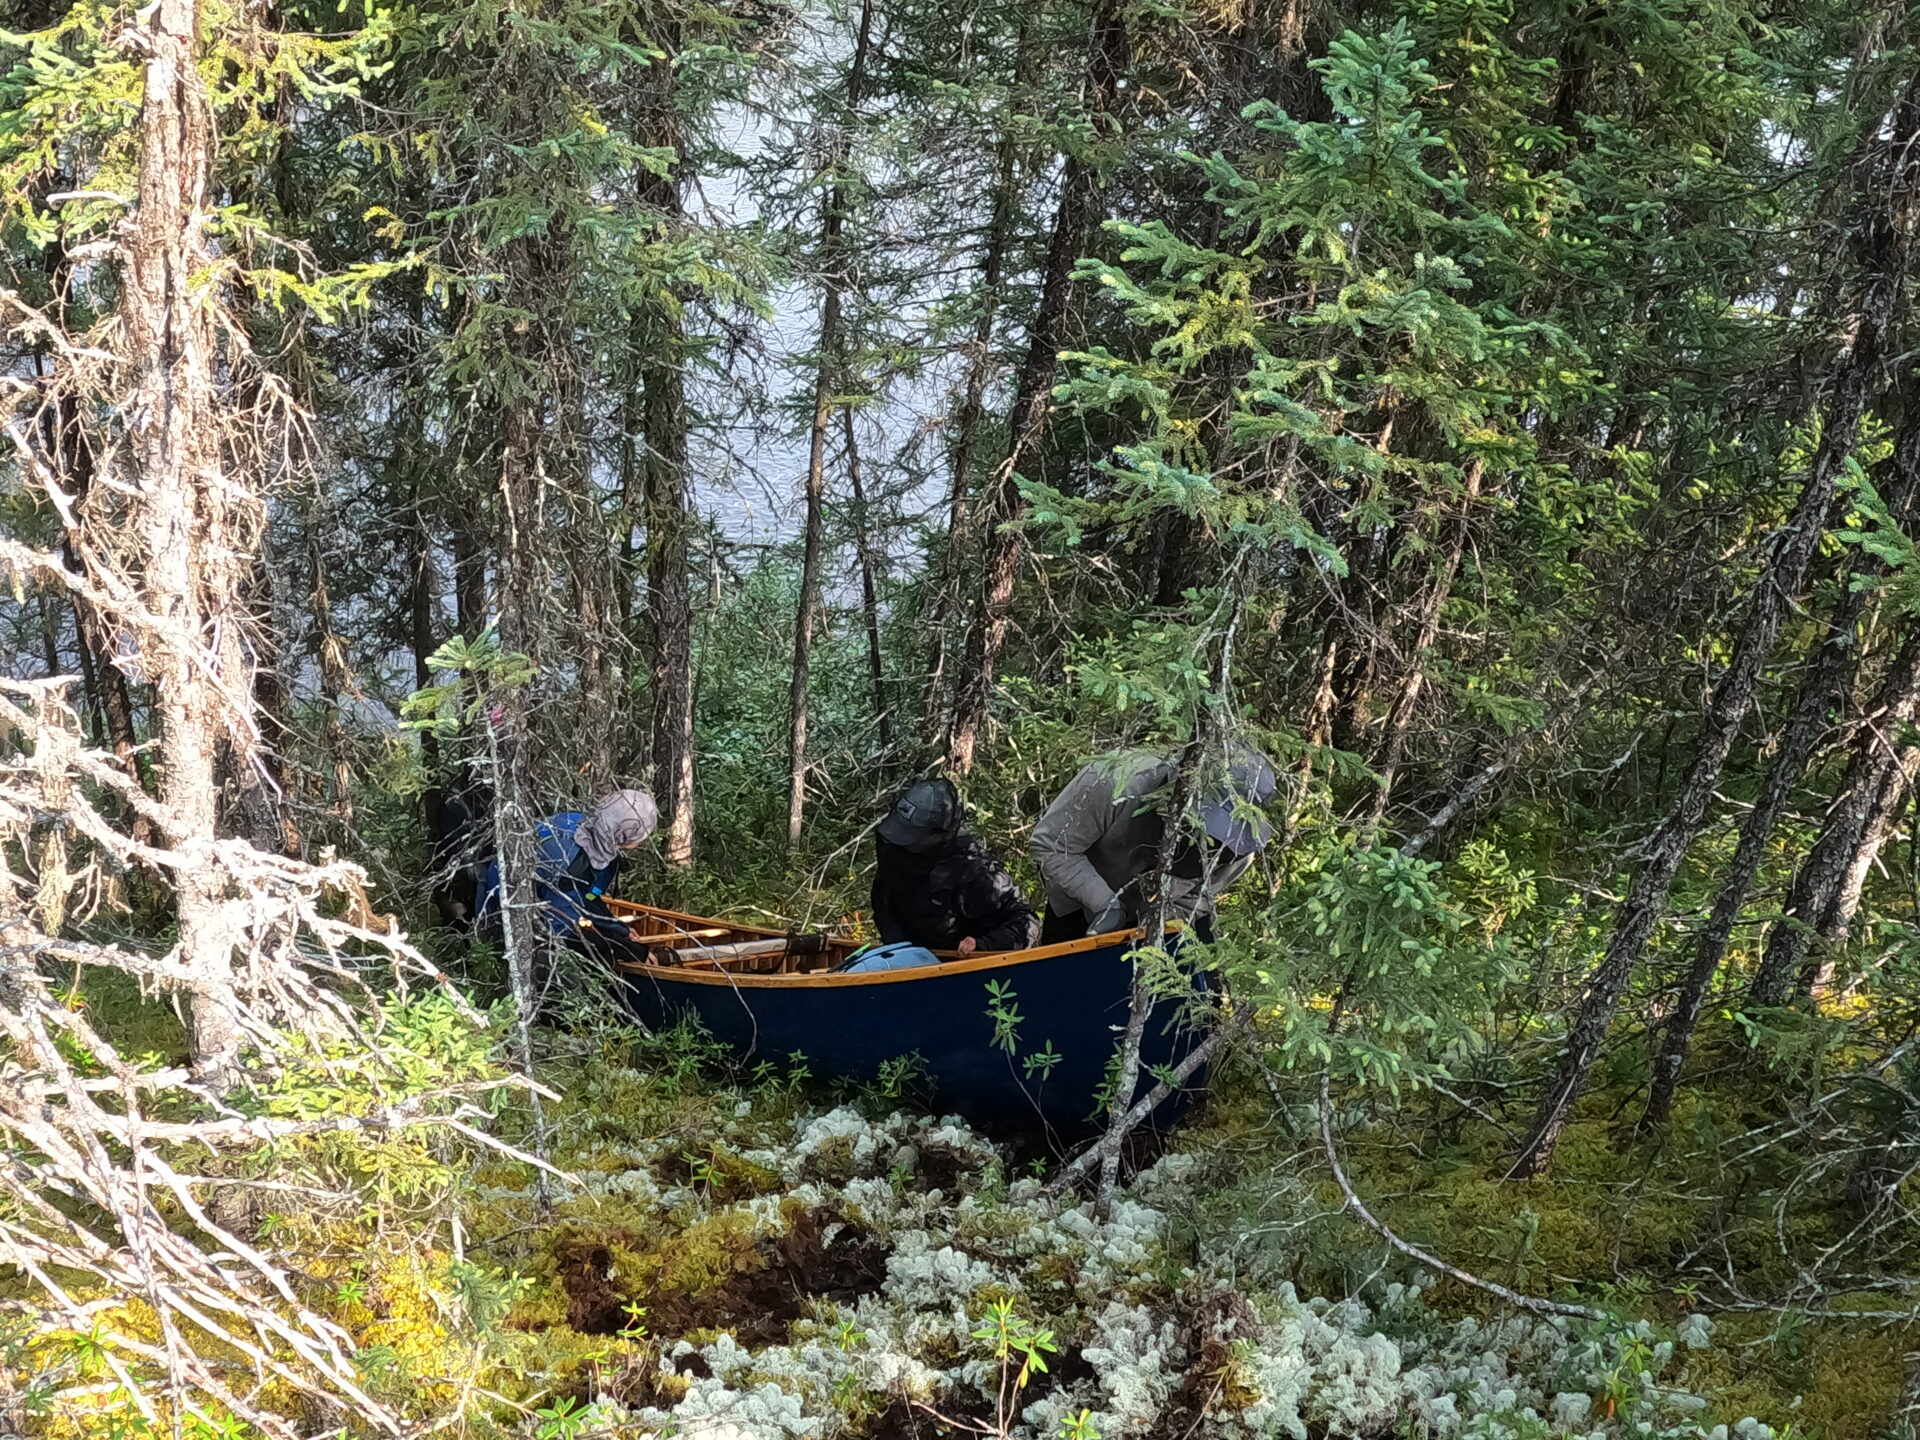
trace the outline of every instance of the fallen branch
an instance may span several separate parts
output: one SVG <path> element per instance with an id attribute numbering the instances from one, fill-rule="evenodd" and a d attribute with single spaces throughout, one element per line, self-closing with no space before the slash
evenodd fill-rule
<path id="1" fill-rule="evenodd" d="M 1082 1178 L 1103 1161 L 1109 1144 L 1117 1151 L 1119 1144 L 1223 1045 L 1250 1026 L 1253 1011 L 1243 1008 L 1203 1040 L 1169 1072 L 1169 1079 L 1158 1082 L 1126 1112 L 1117 1126 L 1061 1169 L 1045 1188 L 1050 1193 L 1059 1193 Z"/>
<path id="2" fill-rule="evenodd" d="M 1604 1312 L 1590 1307 L 1560 1303 L 1524 1294 L 1474 1275 L 1401 1238 L 1371 1213 L 1354 1189 L 1341 1164 L 1333 1136 L 1328 1074 L 1323 1070 L 1319 1083 L 1318 1112 L 1324 1152 L 1332 1173 L 1344 1197 L 1345 1208 L 1394 1249 L 1441 1274 L 1492 1295 L 1512 1305 L 1538 1315 L 1605 1321 L 1611 1318 Z"/>

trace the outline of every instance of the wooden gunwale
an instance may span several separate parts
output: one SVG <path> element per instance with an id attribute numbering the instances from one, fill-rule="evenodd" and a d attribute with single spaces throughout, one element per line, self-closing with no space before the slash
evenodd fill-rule
<path id="1" fill-rule="evenodd" d="M 748 988 L 787 989 L 853 987 L 925 980 L 935 973 L 942 975 L 987 972 L 1144 940 L 1145 930 L 1137 928 L 1027 949 L 959 958 L 955 952 L 939 952 L 943 964 L 865 973 L 798 973 L 764 974 L 715 968 L 711 969 L 619 961 L 621 971 L 675 983 Z M 627 913 L 704 926 L 723 925 L 738 932 L 773 937 L 786 932 L 661 909 L 629 902 L 609 901 L 609 906 L 618 916 Z M 848 950 L 853 942 L 830 939 L 829 944 Z"/>

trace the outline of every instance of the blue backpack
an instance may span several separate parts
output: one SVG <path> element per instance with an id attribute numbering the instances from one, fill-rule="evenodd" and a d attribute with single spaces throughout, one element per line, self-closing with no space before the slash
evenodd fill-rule
<path id="1" fill-rule="evenodd" d="M 856 953 L 841 969 L 841 973 L 866 973 L 898 969 L 905 969 L 939 965 L 941 959 L 930 950 L 907 942 L 896 942 L 866 949 Z"/>

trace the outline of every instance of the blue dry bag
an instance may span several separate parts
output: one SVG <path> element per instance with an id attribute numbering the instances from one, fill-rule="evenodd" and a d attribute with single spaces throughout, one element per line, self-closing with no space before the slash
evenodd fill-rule
<path id="1" fill-rule="evenodd" d="M 842 973 L 861 973 L 939 965 L 940 959 L 931 950 L 905 942 L 896 942 L 860 951 L 844 968 Z"/>

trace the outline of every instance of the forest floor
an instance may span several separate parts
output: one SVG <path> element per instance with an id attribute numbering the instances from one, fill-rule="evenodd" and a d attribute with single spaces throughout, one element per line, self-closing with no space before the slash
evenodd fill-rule
<path id="1" fill-rule="evenodd" d="M 1044 1162 L 884 1094 L 829 1090 L 805 1077 L 735 1073 L 699 1037 L 557 1034 L 543 1077 L 563 1098 L 548 1118 L 558 1180 L 509 1159 L 489 1159 L 467 1177 L 455 1214 L 409 1215 L 406 1186 L 385 1186 L 379 1212 L 272 1216 L 279 1242 L 298 1251 L 305 1289 L 355 1336 L 364 1372 L 384 1394 L 490 1416 L 475 1432 L 571 1439 L 675 1433 L 684 1440 L 819 1440 L 985 1434 L 1190 1440 L 1200 1435 L 1723 1436 L 1867 1440 L 1887 1434 L 1906 1379 L 1903 1327 L 1721 1308 L 1700 1279 L 1719 1262 L 1756 1284 L 1770 1260 L 1728 1215 L 1739 1207 L 1689 1144 L 1621 1151 L 1604 1092 L 1588 1102 L 1551 1181 L 1502 1183 L 1507 1136 L 1485 1115 L 1356 1111 L 1339 1116 L 1352 1178 L 1388 1224 L 1472 1271 L 1529 1293 L 1582 1299 L 1623 1317 L 1612 1323 L 1533 1319 L 1412 1267 L 1343 1213 L 1312 1133 L 1312 1109 L 1236 1075 L 1131 1183 L 1111 1219 L 1042 1190 Z M 113 993 L 119 1043 L 135 1055 L 178 1045 L 172 1015 Z M 1669 1133 L 1697 1137 L 1735 1117 L 1694 1108 Z"/>

